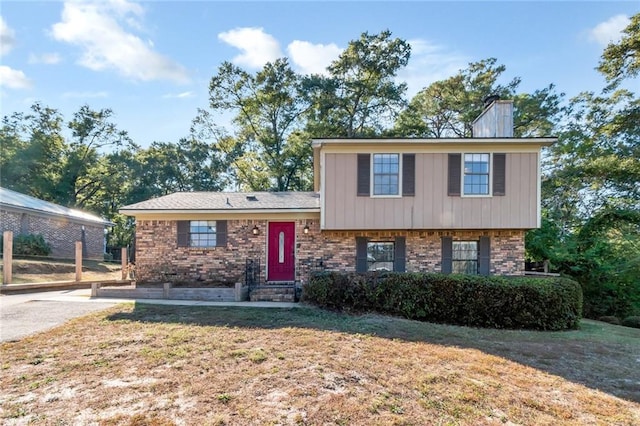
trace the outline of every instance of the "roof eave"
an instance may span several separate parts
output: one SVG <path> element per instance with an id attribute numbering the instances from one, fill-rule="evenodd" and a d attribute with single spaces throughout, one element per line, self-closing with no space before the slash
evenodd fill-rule
<path id="1" fill-rule="evenodd" d="M 240 214 L 263 213 L 320 213 L 320 207 L 316 208 L 294 208 L 272 209 L 268 208 L 256 209 L 129 209 L 123 208 L 119 210 L 119 213 L 132 216 L 147 214 Z"/>

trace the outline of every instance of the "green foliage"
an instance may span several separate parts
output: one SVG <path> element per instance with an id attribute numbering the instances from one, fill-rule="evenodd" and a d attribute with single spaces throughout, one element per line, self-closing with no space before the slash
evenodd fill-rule
<path id="1" fill-rule="evenodd" d="M 603 317 L 599 317 L 598 320 L 599 321 L 605 322 L 610 324 L 619 325 L 621 324 L 621 322 L 617 317 L 613 316 L 601 316 Z"/>
<path id="2" fill-rule="evenodd" d="M 640 72 L 640 13 L 631 17 L 630 23 L 623 32 L 624 34 L 620 41 L 616 43 L 609 44 L 603 53 L 601 62 L 599 63 L 598 70 L 606 77 L 610 84 L 609 88 L 617 87 L 624 78 L 633 77 L 637 76 Z"/>
<path id="3" fill-rule="evenodd" d="M 515 78 L 505 85 L 497 83 L 507 68 L 503 65 L 498 65 L 496 58 L 490 58 L 470 64 L 467 69 L 461 70 L 454 76 L 434 83 L 420 91 L 410 102 L 408 107 L 401 112 L 391 134 L 395 136 L 429 138 L 452 137 L 472 137 L 472 123 L 484 109 L 484 99 L 490 95 L 497 95 L 504 99 L 514 99 L 514 133 L 516 137 L 549 136 L 554 127 L 561 109 L 559 105 L 563 94 L 556 94 L 554 84 L 530 94 L 516 94 L 521 78 Z"/>
<path id="4" fill-rule="evenodd" d="M 631 316 L 624 319 L 621 324 L 627 327 L 640 328 L 640 316 Z"/>
<path id="5" fill-rule="evenodd" d="M 327 68 L 328 76 L 313 75 L 303 78 L 303 93 L 311 104 L 306 129 L 313 137 L 366 137 L 379 136 L 387 126 L 391 125 L 396 116 L 405 105 L 404 94 L 406 90 L 406 83 L 397 83 L 395 78 L 400 70 L 407 65 L 410 57 L 411 47 L 409 43 L 399 38 L 392 38 L 392 33 L 387 30 L 376 34 L 362 33 L 358 39 L 350 41 L 347 47 L 335 61 Z"/>
<path id="6" fill-rule="evenodd" d="M 45 240 L 43 236 L 39 234 L 20 234 L 13 237 L 12 255 L 37 256 L 46 256 L 50 255 L 51 251 L 50 245 Z M 0 250 L 3 250 L 3 241 L 0 241 Z"/>
<path id="7" fill-rule="evenodd" d="M 499 328 L 520 328 L 550 330 L 577 328 L 582 314 L 582 292 L 578 283 L 564 278 L 541 279 L 518 277 L 485 277 L 469 275 L 453 275 L 406 273 L 369 273 L 363 274 L 327 272 L 314 275 L 303 289 L 303 300 L 329 309 L 378 312 L 395 315 L 401 315 L 410 319 L 473 326 Z"/>
<path id="8" fill-rule="evenodd" d="M 266 65 L 254 75 L 228 62 L 223 63 L 210 83 L 210 105 L 212 112 L 233 113 L 234 134 L 230 136 L 215 125 L 215 118 L 209 111 L 201 110 L 194 121 L 193 132 L 195 138 L 214 139 L 213 146 L 222 153 L 226 160 L 226 165 L 238 186 L 244 190 L 309 190 L 312 183 L 311 146 L 303 130 L 303 116 L 310 106 L 301 91 L 300 77 L 291 68 L 287 59 L 279 59 Z"/>

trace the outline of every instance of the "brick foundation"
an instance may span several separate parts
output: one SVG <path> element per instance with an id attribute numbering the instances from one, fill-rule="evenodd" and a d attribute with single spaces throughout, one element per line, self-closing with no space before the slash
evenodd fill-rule
<path id="1" fill-rule="evenodd" d="M 227 246 L 203 249 L 177 247 L 177 222 L 173 220 L 141 220 L 136 223 L 136 274 L 138 280 L 145 282 L 189 282 L 215 285 L 219 284 L 230 285 L 237 282 L 244 282 L 245 265 L 246 259 L 259 259 L 261 265 L 260 284 L 265 284 L 266 242 L 267 220 L 227 220 Z M 406 271 L 411 272 L 441 272 L 441 236 L 452 236 L 454 240 L 476 240 L 482 235 L 491 237 L 491 274 L 504 275 L 521 275 L 524 270 L 524 230 L 454 231 L 320 231 L 318 220 L 294 220 L 296 227 L 296 281 L 306 282 L 311 271 L 318 269 L 341 271 L 355 271 L 355 237 L 363 236 L 378 241 L 393 241 L 396 236 L 406 236 Z M 251 231 L 255 225 L 259 228 L 259 235 L 253 235 Z M 310 226 L 309 234 L 303 234 L 304 225 Z"/>
<path id="2" fill-rule="evenodd" d="M 0 210 L 0 221 L 2 225 L 2 231 L 12 231 L 14 235 L 27 234 L 42 235 L 44 239 L 51 247 L 51 257 L 75 259 L 75 242 L 81 240 L 83 224 L 60 217 L 55 217 L 4 210 Z M 103 260 L 104 246 L 104 226 L 85 224 L 86 258 Z"/>

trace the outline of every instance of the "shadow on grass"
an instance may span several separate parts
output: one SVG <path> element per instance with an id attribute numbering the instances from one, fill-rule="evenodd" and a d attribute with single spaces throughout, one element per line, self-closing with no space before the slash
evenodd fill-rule
<path id="1" fill-rule="evenodd" d="M 106 320 L 117 321 L 122 320 L 146 323 L 178 323 L 192 325 L 271 329 L 292 328 L 303 328 L 346 333 L 371 335 L 383 338 L 474 349 L 513 361 L 634 402 L 640 402 L 640 330 L 583 319 L 580 330 L 553 332 L 483 329 L 413 321 L 401 318 L 372 314 L 354 315 L 328 311 L 306 305 L 290 309 L 136 304 L 132 312 L 121 312 L 108 316 Z"/>

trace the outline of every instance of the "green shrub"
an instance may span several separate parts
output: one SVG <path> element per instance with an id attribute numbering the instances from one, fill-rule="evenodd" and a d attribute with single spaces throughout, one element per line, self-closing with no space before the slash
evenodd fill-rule
<path id="1" fill-rule="evenodd" d="M 622 324 L 623 326 L 636 328 L 640 328 L 640 316 L 631 316 L 624 319 L 623 318 Z"/>
<path id="2" fill-rule="evenodd" d="M 302 300 L 325 308 L 352 311 L 371 311 L 403 316 L 410 319 L 472 326 L 502 328 L 521 328 L 547 330 L 558 330 L 578 327 L 582 311 L 582 293 L 579 283 L 563 278 L 487 277 L 468 275 L 455 275 L 381 272 L 360 274 L 352 273 L 323 272 L 313 276 L 303 289 Z"/>
<path id="3" fill-rule="evenodd" d="M 13 255 L 47 256 L 51 254 L 51 248 L 42 235 L 28 234 L 15 235 L 13 239 L 13 246 L 12 251 Z"/>
<path id="4" fill-rule="evenodd" d="M 602 316 L 598 318 L 598 321 L 605 322 L 610 324 L 619 325 L 621 324 L 620 320 L 617 317 L 613 316 Z"/>

